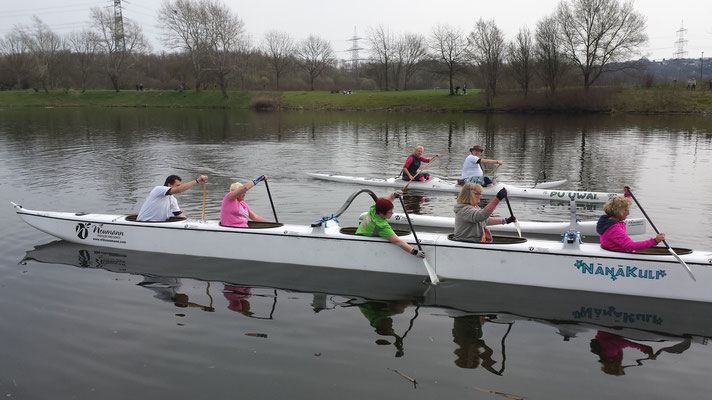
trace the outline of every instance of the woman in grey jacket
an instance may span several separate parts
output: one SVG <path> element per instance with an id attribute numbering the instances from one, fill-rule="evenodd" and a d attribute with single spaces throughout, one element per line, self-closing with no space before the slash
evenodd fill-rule
<path id="1" fill-rule="evenodd" d="M 454 207 L 455 217 L 455 227 L 453 240 L 461 240 L 488 243 L 492 241 L 492 235 L 485 225 L 506 224 L 517 221 L 513 215 L 508 218 L 501 218 L 491 217 L 492 213 L 497 206 L 507 195 L 506 189 L 502 188 L 497 194 L 495 198 L 483 209 L 479 208 L 478 204 L 481 198 L 483 189 L 481 185 L 471 182 L 466 182 L 457 198 L 457 203 Z"/>

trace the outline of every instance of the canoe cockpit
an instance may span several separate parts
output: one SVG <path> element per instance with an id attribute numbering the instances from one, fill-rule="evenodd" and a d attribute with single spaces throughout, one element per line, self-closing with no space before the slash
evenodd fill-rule
<path id="1" fill-rule="evenodd" d="M 285 224 L 280 223 L 270 222 L 252 221 L 248 221 L 248 229 L 262 229 L 280 227 Z M 177 222 L 184 221 L 187 219 L 183 217 L 171 217 L 165 221 L 141 221 L 139 222 L 146 223 Z M 124 219 L 129 222 L 137 222 L 137 215 L 129 215 Z M 225 226 L 221 224 L 219 225 L 227 228 L 244 229 L 246 228 L 241 228 Z"/>

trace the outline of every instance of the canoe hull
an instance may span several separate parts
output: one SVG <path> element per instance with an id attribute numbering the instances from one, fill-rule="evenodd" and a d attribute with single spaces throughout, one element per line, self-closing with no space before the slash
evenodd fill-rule
<path id="1" fill-rule="evenodd" d="M 568 202 L 572 200 L 584 203 L 604 203 L 613 197 L 621 195 L 616 193 L 593 192 L 583 191 L 560 190 L 545 188 L 527 188 L 506 184 L 499 183 L 493 186 L 484 188 L 483 195 L 487 197 L 494 197 L 501 188 L 506 188 L 510 197 Z M 407 182 L 397 178 L 380 179 L 316 173 L 306 173 L 316 179 L 345 183 L 365 185 L 379 187 L 402 188 Z M 460 193 L 461 187 L 451 182 L 434 177 L 427 181 L 414 181 L 409 184 L 408 189 L 413 190 Z M 550 182 L 547 187 L 553 186 Z M 566 181 L 561 181 L 562 185 Z"/>
<path id="2" fill-rule="evenodd" d="M 120 249 L 288 264 L 296 264 L 361 271 L 385 272 L 428 277 L 422 261 L 380 238 L 358 236 L 341 233 L 338 224 L 329 221 L 327 228 L 292 225 L 261 229 L 220 227 L 216 222 L 193 221 L 154 223 L 130 222 L 120 215 L 58 213 L 33 211 L 16 206 L 18 215 L 30 225 L 53 236 L 71 242 Z M 698 279 L 694 283 L 680 264 L 670 255 L 649 255 L 609 252 L 593 244 L 581 244 L 539 240 L 528 240 L 522 243 L 490 244 L 456 242 L 441 234 L 421 233 L 419 237 L 428 260 L 438 275 L 444 278 L 566 289 L 712 302 L 712 292 L 708 289 L 712 281 L 712 253 L 696 251 L 682 256 Z M 414 245 L 413 235 L 401 237 Z"/>
<path id="3" fill-rule="evenodd" d="M 588 236 L 600 236 L 596 231 L 597 221 L 578 221 L 573 225 L 569 222 L 546 222 L 520 221 L 521 233 L 552 235 L 560 235 L 567 231 L 572 229 L 577 230 L 583 235 Z M 411 222 L 414 226 L 443 229 L 454 229 L 454 217 L 445 217 L 409 214 Z M 644 234 L 646 230 L 646 220 L 642 218 L 625 219 L 628 235 Z M 487 227 L 493 232 L 517 233 L 516 227 L 512 224 L 505 225 L 491 225 Z M 400 225 L 407 226 L 408 224 L 405 214 L 399 213 L 394 213 L 387 221 L 392 225 Z M 363 219 L 367 213 L 360 214 L 359 219 Z"/>

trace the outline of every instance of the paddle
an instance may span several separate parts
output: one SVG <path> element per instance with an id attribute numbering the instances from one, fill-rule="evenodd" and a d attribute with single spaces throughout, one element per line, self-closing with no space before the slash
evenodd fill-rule
<path id="1" fill-rule="evenodd" d="M 421 251 L 423 251 L 412 224 L 404 202 L 402 196 L 399 197 L 403 209 L 409 224 L 411 232 L 412 232 L 418 248 Z M 424 265 L 430 278 L 432 285 L 438 285 L 440 282 L 436 274 L 429 263 L 426 258 L 423 258 Z"/>
<path id="2" fill-rule="evenodd" d="M 516 216 L 514 221 L 516 229 L 520 238 L 522 237 L 521 232 L 519 221 L 516 220 Z M 506 202 L 511 216 L 514 217 L 514 215 L 511 207 L 510 202 L 507 195 L 507 197 L 505 197 Z"/>
<path id="3" fill-rule="evenodd" d="M 269 199 L 273 212 L 275 218 L 275 222 L 279 223 L 274 205 L 273 202 L 271 194 L 267 180 L 269 179 L 265 178 L 264 181 L 265 185 L 268 195 Z"/>
<path id="4" fill-rule="evenodd" d="M 413 175 L 406 185 L 402 188 L 402 191 L 406 191 L 409 185 L 414 179 L 417 176 L 424 170 L 433 162 L 438 158 L 438 155 L 436 155 L 425 165 L 418 170 L 415 175 Z"/>
<path id="5" fill-rule="evenodd" d="M 696 281 L 696 279 L 688 265 L 686 264 L 668 244 L 666 240 L 662 240 L 663 243 L 671 254 L 683 265 L 689 274 L 693 281 Z M 628 192 L 631 196 L 634 201 L 654 230 L 657 234 L 661 233 L 659 231 L 652 221 L 636 198 L 628 186 Z"/>
<path id="6" fill-rule="evenodd" d="M 501 165 L 502 164 L 497 164 L 497 166 L 489 172 L 486 174 L 490 176 L 494 174 L 496 171 Z"/>
<path id="7" fill-rule="evenodd" d="M 203 195 L 202 204 L 201 221 L 204 221 L 205 212 L 206 200 L 206 182 L 203 182 Z"/>

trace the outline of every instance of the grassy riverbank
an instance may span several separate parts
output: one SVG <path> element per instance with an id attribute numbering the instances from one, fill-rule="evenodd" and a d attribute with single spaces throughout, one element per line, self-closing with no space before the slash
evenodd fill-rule
<path id="1" fill-rule="evenodd" d="M 689 91 L 679 85 L 665 84 L 650 88 L 633 87 L 619 88 L 593 88 L 587 92 L 580 88 L 559 89 L 553 97 L 541 91 L 532 91 L 526 97 L 519 91 L 500 91 L 495 99 L 493 107 L 489 109 L 485 106 L 484 97 L 479 90 L 470 90 L 467 95 L 449 96 L 447 89 L 400 91 L 357 91 L 352 94 L 332 93 L 325 91 L 229 91 L 229 99 L 224 99 L 219 90 L 195 91 L 126 90 L 119 92 L 108 90 L 89 90 L 85 92 L 55 90 L 48 93 L 31 91 L 0 91 L 0 107 L 25 106 L 42 106 L 65 107 L 79 106 L 130 107 L 211 108 L 242 109 L 254 108 L 258 104 L 290 110 L 400 111 L 405 112 L 487 112 L 550 113 L 712 113 L 712 90 Z"/>

